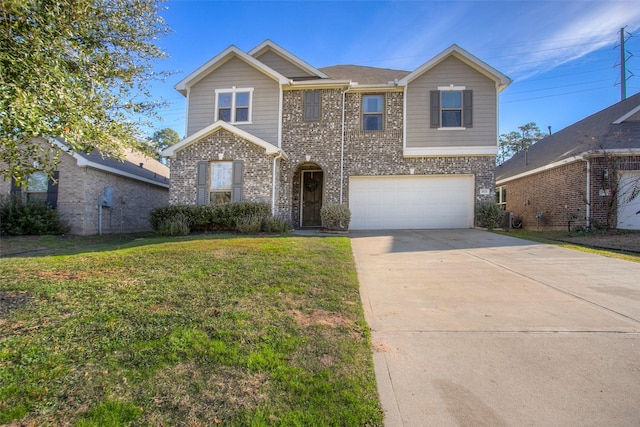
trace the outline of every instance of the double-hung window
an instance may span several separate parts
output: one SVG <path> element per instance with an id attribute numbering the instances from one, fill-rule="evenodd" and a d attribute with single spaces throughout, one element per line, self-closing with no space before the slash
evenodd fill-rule
<path id="1" fill-rule="evenodd" d="M 383 130 L 384 95 L 362 95 L 362 116 L 363 130 L 367 131 L 374 130 Z"/>
<path id="2" fill-rule="evenodd" d="M 231 123 L 250 123 L 252 119 L 252 100 L 253 88 L 233 88 L 229 89 L 220 89 L 216 90 L 216 120 L 222 120 Z"/>
<path id="3" fill-rule="evenodd" d="M 458 86 L 444 86 L 435 91 L 431 91 L 430 107 L 431 111 L 431 127 L 441 129 L 463 129 L 473 127 L 472 112 L 472 91 Z"/>
<path id="4" fill-rule="evenodd" d="M 210 164 L 210 175 L 209 202 L 213 204 L 227 203 L 231 202 L 232 196 L 233 166 L 233 161 L 217 161 Z"/>
<path id="5" fill-rule="evenodd" d="M 27 200 L 46 202 L 47 200 L 47 193 L 49 185 L 49 175 L 45 172 L 33 172 L 28 178 L 28 185 L 26 191 Z"/>

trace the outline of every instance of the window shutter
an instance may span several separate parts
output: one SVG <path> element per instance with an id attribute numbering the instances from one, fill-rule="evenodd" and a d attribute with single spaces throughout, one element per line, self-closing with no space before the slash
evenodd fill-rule
<path id="1" fill-rule="evenodd" d="M 304 92 L 304 121 L 315 121 L 320 119 L 320 90 L 309 90 Z"/>
<path id="2" fill-rule="evenodd" d="M 196 191 L 196 203 L 198 206 L 202 205 L 207 204 L 207 182 L 208 162 L 204 161 L 198 161 L 197 164 Z"/>
<path id="3" fill-rule="evenodd" d="M 238 202 L 242 201 L 242 195 L 243 173 L 243 160 L 233 160 L 232 183 L 232 195 L 231 202 Z"/>
<path id="4" fill-rule="evenodd" d="M 463 126 L 469 128 L 473 127 L 473 120 L 472 111 L 473 101 L 472 90 L 463 90 Z"/>
<path id="5" fill-rule="evenodd" d="M 53 209 L 57 209 L 58 187 L 59 171 L 54 171 L 52 178 L 50 178 L 48 182 L 47 193 L 47 204 Z"/>
<path id="6" fill-rule="evenodd" d="M 430 92 L 430 128 L 440 128 L 440 91 L 436 90 Z"/>
<path id="7" fill-rule="evenodd" d="M 16 184 L 15 178 L 12 177 L 11 182 L 11 194 L 14 195 L 19 198 L 22 194 L 22 188 Z"/>

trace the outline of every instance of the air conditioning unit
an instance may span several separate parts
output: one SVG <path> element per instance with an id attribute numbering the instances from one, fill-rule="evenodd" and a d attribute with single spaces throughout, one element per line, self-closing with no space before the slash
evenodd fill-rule
<path id="1" fill-rule="evenodd" d="M 514 212 L 510 211 L 505 211 L 503 215 L 502 223 L 501 225 L 503 229 L 510 229 L 514 228 Z"/>

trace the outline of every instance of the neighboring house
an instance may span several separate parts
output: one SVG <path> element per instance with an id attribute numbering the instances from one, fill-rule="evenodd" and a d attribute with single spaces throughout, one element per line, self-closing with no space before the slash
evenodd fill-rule
<path id="1" fill-rule="evenodd" d="M 268 40 L 248 52 L 231 46 L 190 74 L 175 86 L 187 99 L 186 138 L 162 153 L 171 158 L 170 203 L 195 205 L 245 200 L 269 203 L 275 215 L 291 220 L 295 227 L 320 227 L 320 208 L 326 203 L 346 203 L 352 211 L 351 229 L 444 228 L 468 228 L 474 226 L 475 208 L 480 201 L 493 199 L 495 160 L 498 135 L 498 94 L 511 82 L 509 78 L 454 44 L 412 72 L 348 65 L 317 69 Z"/>
<path id="2" fill-rule="evenodd" d="M 12 182 L 0 180 L 0 195 L 16 194 L 26 199 L 35 199 L 45 201 L 59 212 L 63 220 L 71 227 L 70 234 L 86 235 L 102 233 L 124 233 L 150 230 L 149 215 L 152 208 L 168 205 L 169 169 L 156 160 L 131 150 L 126 151 L 126 160 L 122 161 L 112 158 L 103 158 L 99 152 L 95 151 L 89 154 L 67 152 L 64 144 L 54 139 L 44 140 L 40 143 L 55 145 L 63 150 L 53 179 L 49 180 L 46 173 L 36 173 L 30 176 L 28 188 L 18 188 Z"/>
<path id="3" fill-rule="evenodd" d="M 523 227 L 531 229 L 564 229 L 594 225 L 625 229 L 640 229 L 640 129 L 640 92 L 537 142 L 526 150 L 519 152 L 496 169 L 497 190 L 496 195 L 507 211 L 513 212 L 516 218 L 521 218 Z"/>

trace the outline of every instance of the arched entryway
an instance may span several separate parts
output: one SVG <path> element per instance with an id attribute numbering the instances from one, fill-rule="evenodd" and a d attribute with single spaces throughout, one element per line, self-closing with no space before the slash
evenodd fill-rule
<path id="1" fill-rule="evenodd" d="M 307 162 L 299 166 L 293 177 L 292 194 L 293 205 L 292 214 L 294 227 L 321 227 L 320 209 L 321 211 L 324 195 L 324 173 L 321 167 L 314 163 Z"/>

